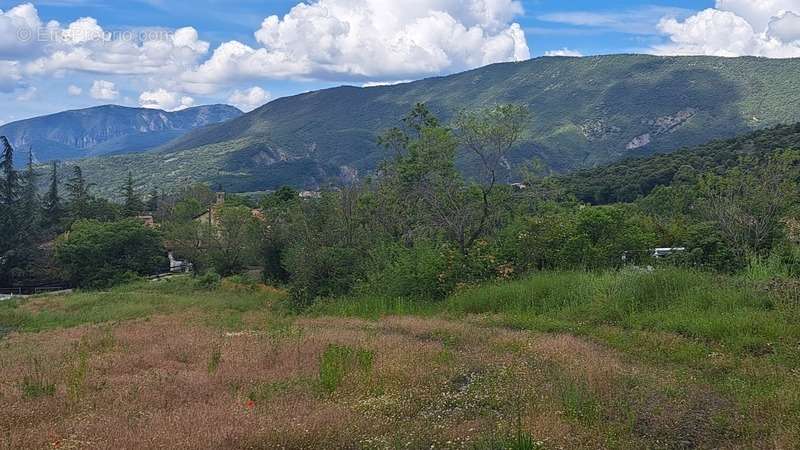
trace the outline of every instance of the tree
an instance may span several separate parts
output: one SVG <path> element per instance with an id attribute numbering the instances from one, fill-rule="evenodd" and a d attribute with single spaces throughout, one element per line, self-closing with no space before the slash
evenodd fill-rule
<path id="1" fill-rule="evenodd" d="M 52 226 L 59 223 L 63 215 L 63 209 L 61 204 L 61 200 L 59 192 L 59 179 L 57 162 L 53 161 L 51 166 L 50 183 L 48 190 L 43 202 L 44 216 L 44 222 L 48 225 Z"/>
<path id="2" fill-rule="evenodd" d="M 477 240 L 486 235 L 508 190 L 497 188 L 500 168 L 510 150 L 518 143 L 528 116 L 526 108 L 513 105 L 503 105 L 473 112 L 461 113 L 455 122 L 455 131 L 442 125 L 423 104 L 418 104 L 403 121 L 404 127 L 391 129 L 379 139 L 379 143 L 394 153 L 394 158 L 383 165 L 380 192 L 383 198 L 378 202 L 377 217 L 388 217 L 388 229 L 405 236 L 443 232 L 448 239 L 457 245 L 465 256 Z M 466 149 L 479 159 L 481 166 L 481 175 L 478 181 L 467 182 L 462 178 L 455 165 L 458 148 Z"/>
<path id="3" fill-rule="evenodd" d="M 20 178 L 13 164 L 14 150 L 5 136 L 0 136 L 0 140 L 3 146 L 2 159 L 0 159 L 0 268 L 0 283 L 7 283 L 12 277 L 11 272 L 13 268 L 17 266 L 19 259 L 19 254 L 18 250 L 23 240 L 23 234 L 19 226 L 19 220 L 23 217 L 19 208 Z"/>
<path id="4" fill-rule="evenodd" d="M 390 129 L 378 139 L 379 144 L 391 152 L 391 158 L 381 164 L 373 213 L 376 221 L 386 232 L 410 245 L 419 238 L 436 233 L 434 229 L 441 225 L 436 223 L 435 217 L 439 214 L 435 204 L 437 199 L 446 196 L 441 189 L 459 190 L 462 184 L 455 168 L 455 155 L 457 144 L 451 131 L 441 125 L 424 104 L 417 104 L 403 120 L 403 127 Z"/>
<path id="5" fill-rule="evenodd" d="M 478 111 L 460 113 L 455 122 L 459 143 L 478 158 L 481 168 L 481 177 L 476 186 L 480 191 L 481 210 L 477 215 L 477 221 L 463 243 L 468 247 L 485 233 L 487 225 L 496 212 L 497 206 L 493 196 L 498 182 L 499 170 L 507 155 L 519 141 L 529 119 L 528 109 L 522 105 L 498 105 Z"/>
<path id="6" fill-rule="evenodd" d="M 716 223 L 723 237 L 740 260 L 750 256 L 763 256 L 772 246 L 782 229 L 781 220 L 798 194 L 797 178 L 800 173 L 800 151 L 788 151 L 769 156 L 762 164 L 744 164 L 752 167 L 746 171 L 736 168 L 721 177 L 708 175 L 700 187 L 705 191 L 704 210 L 708 218 Z"/>
<path id="7" fill-rule="evenodd" d="M 160 198 L 159 193 L 157 189 L 153 188 L 150 194 L 146 205 L 147 209 L 151 214 L 155 214 L 159 209 L 160 202 Z"/>
<path id="8" fill-rule="evenodd" d="M 123 214 L 128 217 L 134 217 L 140 215 L 145 208 L 145 206 L 141 199 L 136 192 L 132 172 L 129 171 L 128 176 L 121 192 L 124 200 L 123 207 Z"/>
<path id="9" fill-rule="evenodd" d="M 90 218 L 89 204 L 90 198 L 90 189 L 92 185 L 88 183 L 84 178 L 80 166 L 73 166 L 73 175 L 69 180 L 67 184 L 67 189 L 69 197 L 69 210 L 71 218 L 75 220 Z"/>
<path id="10" fill-rule="evenodd" d="M 92 220 L 81 220 L 74 223 L 67 234 L 63 235 L 56 240 L 55 259 L 58 265 L 72 284 L 79 287 L 98 288 L 110 286 L 126 280 L 135 275 L 149 275 L 168 266 L 161 237 L 157 231 L 146 227 L 136 220 L 129 219 L 115 222 L 100 222 Z"/>
<path id="11" fill-rule="evenodd" d="M 31 234 L 35 233 L 35 228 L 39 225 L 40 205 L 40 201 L 38 193 L 38 178 L 34 167 L 32 150 L 29 150 L 27 167 L 22 177 L 22 186 L 20 198 L 22 217 L 27 226 Z"/>
<path id="12" fill-rule="evenodd" d="M 259 234 L 258 232 L 259 222 L 253 215 L 250 208 L 239 206 L 225 206 L 216 209 L 217 224 L 209 229 L 209 250 L 210 260 L 216 271 L 222 275 L 229 275 L 240 271 L 253 261 L 256 255 Z"/>
<path id="13" fill-rule="evenodd" d="M 14 169 L 14 150 L 7 138 L 4 136 L 0 136 L 0 142 L 3 146 L 2 159 L 0 159 L 0 172 L 2 172 L 2 179 L 0 179 L 0 203 L 12 208 L 16 203 L 20 192 L 21 184 L 18 172 Z"/>

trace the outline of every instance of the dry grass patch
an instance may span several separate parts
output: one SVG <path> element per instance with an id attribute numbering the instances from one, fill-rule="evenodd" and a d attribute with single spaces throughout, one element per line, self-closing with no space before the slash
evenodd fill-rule
<path id="1" fill-rule="evenodd" d="M 234 331 L 214 326 L 189 312 L 164 315 L 101 326 L 85 326 L 36 334 L 16 333 L 0 344 L 0 393 L 5 411 L 0 417 L 0 448 L 320 448 L 394 448 L 494 448 L 511 445 L 517 437 L 539 448 L 724 447 L 732 442 L 728 433 L 736 424 L 721 426 L 712 419 L 729 404 L 713 391 L 699 385 L 681 386 L 672 373 L 627 361 L 616 352 L 586 340 L 567 335 L 537 334 L 438 318 L 392 317 L 377 321 L 335 318 L 289 318 L 265 311 L 248 311 L 243 322 L 251 327 Z M 30 355 L 38 355 L 49 364 L 37 370 L 56 387 L 52 395 L 26 396 L 21 382 L 35 367 Z"/>

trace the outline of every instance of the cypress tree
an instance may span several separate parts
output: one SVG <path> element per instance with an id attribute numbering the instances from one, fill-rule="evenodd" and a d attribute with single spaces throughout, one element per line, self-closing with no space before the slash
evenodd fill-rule
<path id="1" fill-rule="evenodd" d="M 0 136 L 0 142 L 3 146 L 2 159 L 0 159 L 0 170 L 3 174 L 2 183 L 0 186 L 0 202 L 7 206 L 13 207 L 17 202 L 20 189 L 20 181 L 18 172 L 14 168 L 13 162 L 14 154 L 14 150 L 8 140 L 5 136 Z"/>
<path id="2" fill-rule="evenodd" d="M 67 184 L 67 188 L 69 196 L 69 205 L 70 215 L 73 220 L 83 219 L 89 217 L 89 191 L 90 185 L 86 181 L 82 174 L 82 169 L 78 166 L 73 166 L 73 175 L 69 180 Z"/>
<path id="3" fill-rule="evenodd" d="M 50 185 L 43 202 L 44 214 L 44 222 L 50 225 L 54 225 L 58 223 L 62 217 L 63 213 L 59 191 L 59 179 L 57 163 L 53 160 L 50 177 Z"/>
<path id="4" fill-rule="evenodd" d="M 0 136 L 0 142 L 3 147 L 0 163 L 0 286 L 12 281 L 11 271 L 16 265 L 17 256 L 16 251 L 20 245 L 22 233 L 18 224 L 18 220 L 21 215 L 19 210 L 18 197 L 20 186 L 19 176 L 13 165 L 14 150 L 5 136 Z"/>
<path id="5" fill-rule="evenodd" d="M 35 171 L 33 160 L 32 150 L 29 148 L 27 166 L 22 178 L 21 208 L 24 219 L 31 224 L 36 224 L 38 221 L 39 211 L 38 180 L 38 176 Z"/>
<path id="6" fill-rule="evenodd" d="M 127 179 L 122 189 L 122 194 L 124 201 L 124 205 L 123 207 L 125 215 L 131 217 L 141 214 L 144 209 L 144 204 L 141 199 L 136 193 L 132 173 L 129 171 Z"/>

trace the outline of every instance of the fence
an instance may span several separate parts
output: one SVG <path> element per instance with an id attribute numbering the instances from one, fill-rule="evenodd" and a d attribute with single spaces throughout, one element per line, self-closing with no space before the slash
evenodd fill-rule
<path id="1" fill-rule="evenodd" d="M 23 295 L 34 295 L 55 292 L 69 289 L 69 286 L 63 285 L 54 285 L 49 286 L 29 286 L 6 288 L 0 288 L 0 297 L 16 296 Z"/>

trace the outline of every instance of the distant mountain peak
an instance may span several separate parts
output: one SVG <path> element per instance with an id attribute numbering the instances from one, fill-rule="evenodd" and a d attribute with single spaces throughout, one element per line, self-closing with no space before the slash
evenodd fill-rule
<path id="1" fill-rule="evenodd" d="M 225 104 L 202 105 L 171 112 L 156 109 L 107 104 L 87 108 L 71 110 L 13 122 L 0 126 L 0 135 L 5 135 L 16 148 L 32 148 L 37 161 L 44 162 L 55 159 L 68 160 L 100 155 L 147 151 L 158 147 L 192 130 L 232 119 L 243 114 L 238 108 Z"/>

